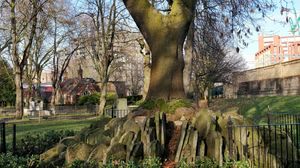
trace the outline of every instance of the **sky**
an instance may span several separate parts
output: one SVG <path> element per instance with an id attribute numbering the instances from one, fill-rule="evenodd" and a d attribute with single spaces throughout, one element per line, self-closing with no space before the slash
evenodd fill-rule
<path id="1" fill-rule="evenodd" d="M 241 49 L 241 54 L 247 63 L 247 68 L 251 69 L 256 67 L 255 66 L 255 54 L 258 50 L 258 36 L 259 34 L 268 35 L 291 36 L 292 34 L 290 31 L 290 27 L 289 23 L 284 24 L 279 22 L 285 22 L 286 18 L 286 14 L 281 15 L 280 12 L 280 5 L 279 0 L 275 0 L 277 8 L 274 12 L 270 12 L 268 15 L 269 19 L 264 20 L 266 21 L 258 22 L 261 27 L 261 31 L 257 32 L 254 32 L 252 36 L 245 41 L 249 43 L 249 44 L 247 48 Z M 297 12 L 297 15 L 300 16 L 300 0 L 293 0 L 294 6 Z M 288 7 L 292 7 L 289 3 Z M 291 15 L 294 20 L 294 17 L 291 13 Z M 291 0 L 286 1 L 291 2 Z"/>

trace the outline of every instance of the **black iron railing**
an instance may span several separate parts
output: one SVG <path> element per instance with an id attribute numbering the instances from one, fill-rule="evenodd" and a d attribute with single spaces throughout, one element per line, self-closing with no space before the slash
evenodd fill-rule
<path id="1" fill-rule="evenodd" d="M 277 124 L 255 125 L 234 125 L 233 122 L 228 122 L 228 138 L 229 158 L 235 160 L 245 160 L 250 162 L 251 167 L 270 167 L 274 168 L 279 167 L 298 167 L 300 164 L 300 141 L 300 123 L 283 123 Z M 290 115 L 288 118 L 292 118 Z"/>
<path id="2" fill-rule="evenodd" d="M 110 117 L 113 118 L 122 118 L 129 114 L 131 111 L 127 109 L 128 110 L 121 110 L 110 108 L 109 109 L 105 109 L 105 115 Z"/>
<path id="3" fill-rule="evenodd" d="M 0 140 L 0 153 L 7 153 L 7 129 L 8 123 L 4 122 L 0 122 L 0 133 L 1 131 Z M 12 126 L 12 139 L 11 144 L 12 142 L 12 147 L 11 152 L 14 153 L 16 152 L 16 124 L 11 124 Z"/>

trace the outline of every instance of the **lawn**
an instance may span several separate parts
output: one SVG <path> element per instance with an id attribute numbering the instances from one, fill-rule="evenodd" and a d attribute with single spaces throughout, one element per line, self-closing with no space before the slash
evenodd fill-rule
<path id="1" fill-rule="evenodd" d="M 70 130 L 79 131 L 83 128 L 90 126 L 90 124 L 95 122 L 99 119 L 94 118 L 93 119 L 73 120 L 43 120 L 40 124 L 37 120 L 31 121 L 30 120 L 18 122 L 16 123 L 17 141 L 19 140 L 26 135 L 46 132 L 52 130 Z M 8 123 L 6 129 L 6 133 L 7 143 L 11 142 L 12 138 L 12 125 L 14 124 Z"/>
<path id="2" fill-rule="evenodd" d="M 213 100 L 211 108 L 214 111 L 228 112 L 229 111 L 236 111 L 240 114 L 247 118 L 249 118 L 255 120 L 263 120 L 266 118 L 266 114 L 269 112 L 278 112 L 299 113 L 300 115 L 300 96 L 269 96 L 267 97 L 256 97 L 248 98 L 226 99 L 219 99 Z"/>

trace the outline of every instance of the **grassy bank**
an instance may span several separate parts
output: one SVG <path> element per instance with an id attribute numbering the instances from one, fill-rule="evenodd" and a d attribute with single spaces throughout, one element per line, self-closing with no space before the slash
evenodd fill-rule
<path id="1" fill-rule="evenodd" d="M 90 124 L 98 120 L 94 118 L 94 119 L 74 120 L 44 120 L 40 123 L 37 122 L 39 121 L 27 121 L 16 123 L 17 136 L 17 140 L 21 139 L 26 135 L 41 133 L 43 133 L 52 130 L 58 131 L 61 130 L 67 130 L 80 131 L 82 128 L 90 126 Z M 12 124 L 8 122 L 6 130 L 7 128 L 6 134 L 7 136 L 7 140 L 9 143 L 12 139 Z"/>
<path id="2" fill-rule="evenodd" d="M 281 112 L 296 113 L 300 113 L 300 96 L 271 96 L 267 97 L 256 97 L 248 98 L 226 99 L 215 99 L 211 104 L 211 109 L 215 111 L 227 112 L 230 111 L 236 111 L 240 114 L 241 114 L 247 118 L 253 119 L 257 120 L 264 119 L 266 114 L 270 111 L 271 112 Z"/>

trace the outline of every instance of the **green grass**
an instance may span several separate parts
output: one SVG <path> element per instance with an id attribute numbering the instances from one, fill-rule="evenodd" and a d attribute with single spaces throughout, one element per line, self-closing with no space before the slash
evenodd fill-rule
<path id="1" fill-rule="evenodd" d="M 229 111 L 236 111 L 240 114 L 247 118 L 248 118 L 261 121 L 266 119 L 266 115 L 269 111 L 272 112 L 281 112 L 296 113 L 300 113 L 300 96 L 271 96 L 267 97 L 256 97 L 248 98 L 226 99 L 221 99 L 215 100 L 213 101 L 211 109 L 214 111 L 228 112 Z"/>
<path id="2" fill-rule="evenodd" d="M 41 133 L 53 130 L 59 131 L 60 130 L 70 130 L 79 131 L 83 128 L 90 126 L 91 123 L 93 123 L 99 119 L 86 119 L 82 120 L 48 120 L 50 121 L 44 120 L 40 123 L 37 122 L 39 121 L 26 120 L 28 121 L 21 121 L 17 123 L 16 124 L 17 136 L 17 140 L 18 140 L 22 139 L 25 135 Z M 7 142 L 10 142 L 12 139 L 12 124 L 8 123 L 6 129 L 7 129 L 6 133 L 7 137 Z"/>

